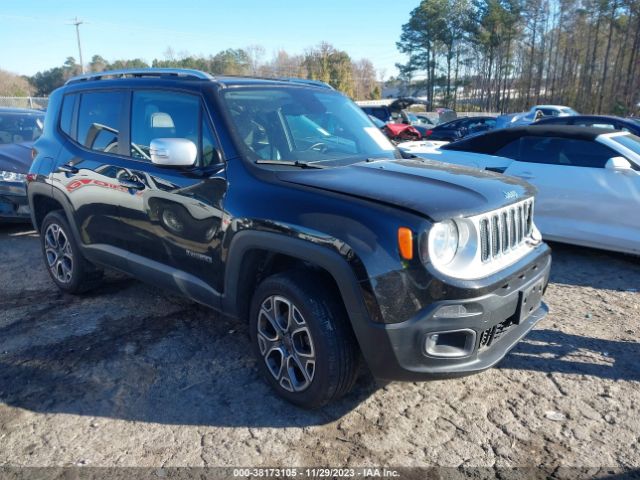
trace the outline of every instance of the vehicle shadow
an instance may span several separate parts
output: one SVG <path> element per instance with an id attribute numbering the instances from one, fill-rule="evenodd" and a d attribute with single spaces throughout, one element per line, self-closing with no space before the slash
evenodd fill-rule
<path id="1" fill-rule="evenodd" d="M 8 222 L 6 223 L 0 222 L 0 236 L 6 235 L 10 237 L 33 236 L 37 236 L 37 233 L 31 223 L 23 222 Z"/>
<path id="2" fill-rule="evenodd" d="M 260 376 L 253 358 L 246 325 L 234 320 L 217 316 L 210 310 L 176 298 L 180 308 L 173 313 L 144 316 L 134 314 L 119 316 L 102 310 L 93 316 L 68 314 L 64 309 L 72 298 L 62 294 L 51 303 L 46 312 L 31 305 L 33 299 L 1 299 L 0 306 L 26 310 L 18 321 L 0 321 L 0 403 L 42 413 L 64 413 L 158 423 L 255 427 L 300 427 L 330 423 L 354 409 L 378 388 L 364 368 L 353 391 L 348 395 L 324 408 L 310 411 L 296 407 L 278 398 Z M 148 288 L 130 279 L 114 279 L 93 295 L 124 295 L 123 289 L 141 291 Z M 94 301 L 91 296 L 85 300 L 90 304 Z"/>
<path id="3" fill-rule="evenodd" d="M 578 286 L 585 286 L 604 289 L 625 291 L 629 290 L 640 291 L 640 257 L 614 252 L 553 242 L 549 243 L 552 248 L 552 265 L 550 281 L 554 283 Z"/>
<path id="4" fill-rule="evenodd" d="M 640 367 L 637 360 L 640 356 L 640 343 L 627 341 L 618 341 L 575 335 L 555 330 L 541 329 L 530 332 L 524 340 L 520 342 L 497 367 L 502 369 L 533 370 L 548 373 L 560 373 L 592 376 L 612 380 L 640 381 Z"/>

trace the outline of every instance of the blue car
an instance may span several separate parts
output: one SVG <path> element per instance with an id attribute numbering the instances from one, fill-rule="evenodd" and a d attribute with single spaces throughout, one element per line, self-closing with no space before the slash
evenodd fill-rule
<path id="1" fill-rule="evenodd" d="M 36 110 L 12 108 L 0 108 L 0 222 L 17 221 L 30 222 L 30 214 L 26 192 L 26 176 L 32 162 L 32 146 L 34 142 L 42 133 L 44 118 L 44 112 Z"/>

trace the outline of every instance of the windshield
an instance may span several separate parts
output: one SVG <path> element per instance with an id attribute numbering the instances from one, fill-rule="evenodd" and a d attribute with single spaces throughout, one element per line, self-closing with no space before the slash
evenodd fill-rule
<path id="1" fill-rule="evenodd" d="M 423 115 L 417 116 L 419 115 L 415 115 L 417 119 L 417 121 L 424 125 L 433 125 L 433 122 L 427 117 Z"/>
<path id="2" fill-rule="evenodd" d="M 628 149 L 632 151 L 637 155 L 640 156 L 640 137 L 632 134 L 626 134 L 624 135 L 616 135 L 611 137 L 611 141 L 612 140 L 622 145 Z"/>
<path id="3" fill-rule="evenodd" d="M 411 123 L 420 123 L 420 119 L 414 114 L 410 112 L 406 112 L 407 117 Z"/>
<path id="4" fill-rule="evenodd" d="M 229 89 L 223 92 L 222 98 L 235 127 L 235 133 L 241 147 L 252 161 L 275 161 L 345 165 L 371 158 L 398 158 L 399 154 L 396 149 L 360 108 L 344 96 L 333 91 L 291 87 L 246 87 Z"/>
<path id="5" fill-rule="evenodd" d="M 36 141 L 42 133 L 44 114 L 18 113 L 12 112 L 10 113 L 0 113 L 0 144 L 7 144 Z"/>

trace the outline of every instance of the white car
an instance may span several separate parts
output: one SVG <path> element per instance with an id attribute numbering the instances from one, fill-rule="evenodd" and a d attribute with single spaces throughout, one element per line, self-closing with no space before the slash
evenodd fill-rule
<path id="1" fill-rule="evenodd" d="M 628 133 L 597 128 L 541 125 L 494 131 L 446 145 L 438 149 L 426 148 L 420 153 L 415 147 L 411 153 L 425 158 L 490 170 L 522 178 L 538 188 L 535 209 L 536 224 L 545 238 L 549 240 L 640 255 L 640 137 Z"/>
<path id="2" fill-rule="evenodd" d="M 530 125 L 541 118 L 550 117 L 561 117 L 578 115 L 578 112 L 567 106 L 555 105 L 534 105 L 529 111 L 525 112 L 503 115 L 497 117 L 496 121 L 497 123 L 496 128 L 505 128 L 519 126 Z"/>

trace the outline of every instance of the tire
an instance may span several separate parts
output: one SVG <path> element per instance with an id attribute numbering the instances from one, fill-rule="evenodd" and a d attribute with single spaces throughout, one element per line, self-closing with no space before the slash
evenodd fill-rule
<path id="1" fill-rule="evenodd" d="M 53 211 L 46 215 L 42 223 L 40 239 L 45 265 L 53 281 L 62 291 L 73 294 L 84 292 L 96 286 L 102 278 L 102 271 L 98 269 L 87 261 L 82 254 L 63 211 Z"/>
<path id="2" fill-rule="evenodd" d="M 266 380 L 280 396 L 297 405 L 307 408 L 317 408 L 327 404 L 350 391 L 356 379 L 359 365 L 359 350 L 345 311 L 334 287 L 310 270 L 296 270 L 268 277 L 259 285 L 252 299 L 250 311 L 250 334 L 259 369 Z"/>

